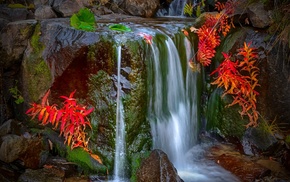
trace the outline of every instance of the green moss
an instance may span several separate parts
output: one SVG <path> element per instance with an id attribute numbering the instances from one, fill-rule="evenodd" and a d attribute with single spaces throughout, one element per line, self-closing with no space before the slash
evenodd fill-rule
<path id="1" fill-rule="evenodd" d="M 29 4 L 29 6 L 17 3 L 15 4 L 9 4 L 8 7 L 11 8 L 15 8 L 30 9 L 34 9 L 34 5 L 33 4 Z"/>
<path id="2" fill-rule="evenodd" d="M 137 171 L 141 165 L 142 161 L 148 157 L 149 157 L 150 153 L 149 150 L 148 152 L 144 152 L 138 153 L 133 154 L 131 158 L 131 176 L 130 181 L 133 182 L 137 182 L 137 180 L 136 175 Z"/>
<path id="3" fill-rule="evenodd" d="M 76 163 L 79 165 L 85 174 L 106 174 L 106 172 L 107 168 L 105 166 L 101 165 L 98 164 L 90 155 L 90 154 L 81 148 L 76 148 L 72 150 L 67 146 L 67 157 L 66 157 L 68 161 Z"/>
<path id="4" fill-rule="evenodd" d="M 290 135 L 287 135 L 285 138 L 285 141 L 289 146 L 290 142 Z"/>
<path id="5" fill-rule="evenodd" d="M 33 48 L 35 52 L 35 54 L 39 54 L 40 52 L 44 50 L 45 46 L 43 44 L 40 40 L 41 31 L 41 27 L 40 24 L 37 24 L 35 28 L 34 34 L 33 35 L 30 41 L 31 45 Z"/>
<path id="6" fill-rule="evenodd" d="M 31 45 L 33 50 L 29 55 L 30 56 L 25 58 L 23 63 L 24 81 L 26 86 L 25 90 L 29 90 L 28 91 L 29 102 L 33 101 L 37 101 L 42 93 L 50 87 L 52 80 L 52 78 L 49 66 L 47 64 L 43 59 L 41 54 L 44 49 L 45 46 L 43 44 L 40 40 L 40 24 L 36 25 L 35 30 L 32 37 L 31 36 L 30 45 Z"/>
<path id="7" fill-rule="evenodd" d="M 38 100 L 43 91 L 48 89 L 52 80 L 52 79 L 49 67 L 48 66 L 45 61 L 41 58 L 34 58 L 36 57 L 32 55 L 27 59 L 29 59 L 26 64 L 25 67 L 25 71 L 30 74 L 27 74 L 26 77 L 28 83 L 27 88 L 29 92 L 30 98 L 31 100 L 36 101 Z"/>
<path id="8" fill-rule="evenodd" d="M 91 119 L 92 126 L 92 130 L 89 134 L 91 139 L 90 140 L 94 153 L 98 153 L 102 158 L 104 165 L 108 166 L 109 171 L 113 165 L 113 161 L 114 157 L 112 152 L 115 146 L 115 131 L 114 127 L 115 125 L 116 111 L 116 107 L 114 98 L 111 93 L 114 93 L 114 84 L 109 74 L 102 70 L 101 70 L 96 74 L 92 74 L 89 78 L 89 96 L 91 99 L 91 104 L 95 107 L 95 111 L 90 115 Z"/>
<path id="9" fill-rule="evenodd" d="M 241 109 L 240 106 L 236 105 L 230 107 L 226 107 L 231 101 L 232 99 L 227 95 L 223 97 L 221 97 L 222 93 L 222 89 L 218 88 L 213 91 L 213 92 L 210 97 L 207 106 L 206 114 L 207 122 L 207 130 L 216 129 L 216 128 L 220 131 L 222 135 L 227 136 L 232 136 L 240 138 L 242 137 L 244 132 L 246 128 L 245 126 L 247 122 L 246 118 L 242 118 L 239 113 L 240 109 Z"/>

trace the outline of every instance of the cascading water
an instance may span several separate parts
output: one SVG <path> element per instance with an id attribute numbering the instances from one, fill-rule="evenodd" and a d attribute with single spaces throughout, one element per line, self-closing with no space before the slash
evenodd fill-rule
<path id="1" fill-rule="evenodd" d="M 122 98 L 121 93 L 121 88 L 120 81 L 121 75 L 120 77 L 121 65 L 121 48 L 120 44 L 117 48 L 117 96 L 116 123 L 116 135 L 115 152 L 114 173 L 114 181 L 119 182 L 124 180 L 125 178 L 125 168 L 124 170 L 126 153 L 125 150 L 125 125 L 123 113 L 123 106 L 121 98 Z"/>
<path id="2" fill-rule="evenodd" d="M 179 57 L 178 51 L 171 38 L 166 35 L 164 42 L 157 42 L 152 44 L 153 59 L 153 63 L 152 67 L 154 71 L 154 78 L 152 88 L 150 89 L 149 102 L 149 109 L 153 139 L 154 148 L 159 148 L 165 151 L 177 168 L 184 168 L 186 163 L 185 161 L 184 154 L 193 146 L 196 141 L 196 133 L 192 132 L 196 126 L 197 117 L 196 114 L 196 106 L 192 104 L 189 94 L 191 93 L 195 93 L 195 87 L 189 87 L 192 89 L 188 89 L 188 84 L 192 84 L 193 75 L 186 71 L 188 80 L 188 82 L 186 82 L 182 68 L 182 63 Z M 188 40 L 184 42 L 188 45 Z"/>
<path id="3" fill-rule="evenodd" d="M 198 0 L 173 0 L 170 4 L 167 10 L 161 9 L 157 12 L 157 16 L 159 17 L 166 16 L 184 16 L 184 7 L 186 3 L 191 3 L 192 5 L 196 5 L 198 2 Z"/>
<path id="4" fill-rule="evenodd" d="M 189 41 L 185 38 L 178 41 L 184 43 L 177 46 L 181 49 L 186 50 L 188 54 L 181 59 L 182 55 L 179 54 L 176 45 L 177 43 L 163 33 L 156 41 L 151 44 L 152 58 L 148 68 L 149 76 L 149 102 L 148 115 L 151 125 L 153 140 L 153 147 L 164 151 L 177 169 L 178 173 L 185 182 L 207 182 L 209 181 L 222 182 L 226 181 L 231 182 L 235 182 L 239 181 L 236 177 L 211 161 L 204 160 L 204 155 L 207 145 L 197 144 L 197 124 L 198 118 L 197 113 L 197 74 L 190 71 L 187 65 L 188 60 L 192 57 L 192 47 Z"/>

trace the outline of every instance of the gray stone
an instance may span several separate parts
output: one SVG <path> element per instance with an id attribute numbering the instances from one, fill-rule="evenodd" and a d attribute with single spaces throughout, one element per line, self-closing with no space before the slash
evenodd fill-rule
<path id="1" fill-rule="evenodd" d="M 26 152 L 28 146 L 25 138 L 20 136 L 11 134 L 12 135 L 7 135 L 3 137 L 2 136 L 2 141 L 3 141 L 0 148 L 0 160 L 1 160 L 7 163 L 13 162 L 15 160 L 19 158 L 19 156 Z"/>
<path id="2" fill-rule="evenodd" d="M 277 143 L 277 139 L 270 133 L 263 130 L 264 129 L 256 128 L 251 127 L 253 128 L 248 128 L 244 134 L 242 142 L 244 150 L 244 153 L 248 155 L 257 155 L 259 151 L 262 151 L 267 149 L 273 145 Z"/>
<path id="3" fill-rule="evenodd" d="M 268 11 L 265 10 L 263 4 L 261 3 L 253 3 L 248 6 L 248 16 L 251 22 L 253 27 L 260 28 L 264 28 L 270 25 L 272 21 L 271 20 L 269 16 L 269 15 Z"/>
<path id="4" fill-rule="evenodd" d="M 6 19 L 10 21 L 18 21 L 27 19 L 28 15 L 29 15 L 29 11 L 27 9 L 23 8 L 9 8 L 4 6 L 0 6 L 0 18 Z"/>
<path id="5" fill-rule="evenodd" d="M 73 15 L 73 14 L 78 12 L 80 9 L 84 7 L 82 3 L 78 3 L 78 1 L 74 0 L 66 0 L 62 2 L 57 6 L 53 8 L 64 17 L 69 17 Z"/>
<path id="6" fill-rule="evenodd" d="M 0 49 L 0 56 L 4 61 L 2 66 L 6 69 L 19 62 L 21 59 L 28 44 L 28 40 L 31 36 L 34 30 L 34 28 L 37 22 L 36 20 L 24 20 L 22 21 L 11 22 L 6 25 L 6 27 L 2 30 L 2 34 L 0 36 L 0 40 L 2 45 Z"/>
<path id="7" fill-rule="evenodd" d="M 166 154 L 162 151 L 158 149 L 156 149 L 152 151 L 150 155 L 147 159 L 143 160 L 141 165 L 137 172 L 137 181 L 140 182 L 146 182 L 150 181 L 159 182 L 165 182 L 169 181 L 174 182 L 179 182 L 183 181 L 178 175 L 176 170 L 173 165 L 169 160 Z"/>
<path id="8" fill-rule="evenodd" d="M 11 134 L 14 129 L 16 124 L 15 120 L 11 119 L 10 119 L 4 123 L 0 126 L 0 137 L 4 136 L 8 134 Z"/>
<path id="9" fill-rule="evenodd" d="M 56 18 L 57 16 L 53 10 L 51 6 L 46 5 L 42 5 L 38 7 L 35 11 L 35 19 L 37 20 L 48 19 L 52 18 Z"/>
<path id="10" fill-rule="evenodd" d="M 43 169 L 34 170 L 30 169 L 26 169 L 24 173 L 18 178 L 18 182 L 28 182 L 26 181 L 33 182 L 45 182 L 43 181 L 50 182 L 62 182 L 64 177 L 64 173 L 58 169 L 54 168 L 41 168 Z"/>
<path id="11" fill-rule="evenodd" d="M 160 1 L 158 0 L 146 0 L 148 1 L 140 0 L 126 0 L 124 9 L 131 15 L 135 16 L 146 17 L 146 18 L 153 17 L 157 11 L 160 4 Z"/>

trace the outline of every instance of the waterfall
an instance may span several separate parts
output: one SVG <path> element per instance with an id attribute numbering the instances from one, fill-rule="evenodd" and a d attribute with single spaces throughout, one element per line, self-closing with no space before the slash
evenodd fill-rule
<path id="1" fill-rule="evenodd" d="M 151 45 L 152 55 L 153 54 L 151 67 L 153 76 L 149 80 L 153 83 L 149 85 L 149 117 L 151 124 L 153 139 L 153 147 L 165 151 L 177 169 L 182 169 L 186 167 L 185 153 L 196 143 L 196 125 L 197 119 L 195 102 L 191 102 L 196 92 L 195 81 L 195 76 L 187 67 L 187 60 L 181 60 L 177 49 L 172 39 L 168 36 L 163 35 L 163 41 L 155 42 Z M 191 43 L 185 38 L 182 40 L 185 48 Z M 187 69 L 181 69 L 184 65 Z"/>
<path id="2" fill-rule="evenodd" d="M 180 177 L 186 182 L 207 182 L 209 181 L 222 182 L 226 181 L 231 182 L 239 182 L 237 178 L 227 171 L 213 162 L 205 159 L 204 155 L 210 144 L 198 144 L 197 139 L 198 127 L 198 112 L 197 75 L 201 73 L 193 73 L 188 67 L 188 60 L 193 57 L 194 53 L 192 52 L 193 48 L 188 39 L 183 36 L 175 35 L 173 40 L 164 33 L 156 35 L 154 40 L 150 46 L 151 58 L 148 65 L 148 91 L 149 95 L 148 112 L 148 117 L 150 121 L 153 140 L 153 149 L 160 149 L 166 153 L 173 164 L 176 168 Z"/>
<path id="3" fill-rule="evenodd" d="M 125 177 L 125 168 L 124 170 L 126 154 L 125 149 L 125 126 L 123 112 L 124 114 L 123 108 L 121 92 L 120 78 L 121 64 L 121 46 L 120 44 L 117 48 L 117 96 L 116 123 L 116 131 L 115 152 L 114 173 L 114 181 L 118 182 L 123 180 Z"/>
<path id="4" fill-rule="evenodd" d="M 170 4 L 168 8 L 164 9 L 159 9 L 156 15 L 159 17 L 166 16 L 184 16 L 184 7 L 186 3 L 190 3 L 194 5 L 195 5 L 200 1 L 196 0 L 173 0 Z"/>

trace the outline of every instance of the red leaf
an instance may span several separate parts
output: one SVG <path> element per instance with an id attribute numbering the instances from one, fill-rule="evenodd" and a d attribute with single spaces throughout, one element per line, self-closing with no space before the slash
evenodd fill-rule
<path id="1" fill-rule="evenodd" d="M 41 106 L 44 107 L 46 105 L 47 101 L 47 99 L 50 93 L 50 88 L 46 93 L 42 99 Z"/>

